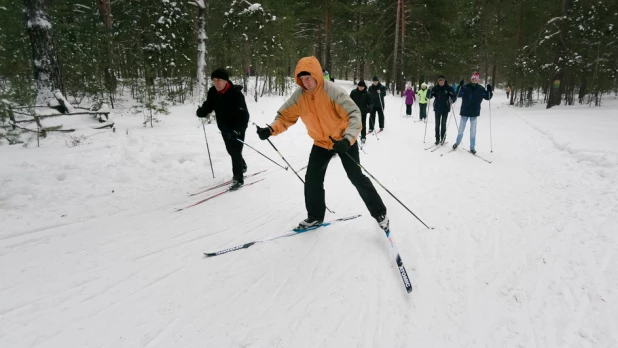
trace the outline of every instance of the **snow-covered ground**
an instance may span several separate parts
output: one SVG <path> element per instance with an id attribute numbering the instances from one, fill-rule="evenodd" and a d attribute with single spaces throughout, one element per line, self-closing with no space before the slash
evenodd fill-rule
<path id="1" fill-rule="evenodd" d="M 446 154 L 457 132 L 451 119 L 447 137 L 450 144 L 434 153 L 424 149 L 433 141 L 433 115 L 427 129 L 427 143 L 423 143 L 425 124 L 401 117 L 401 99 L 390 95 L 386 100 L 386 127 L 379 140 L 370 135 L 361 163 L 434 230 L 426 229 L 382 189 L 378 188 L 389 210 L 392 233 L 415 290 L 407 295 L 385 238 L 347 178 L 338 158 L 332 160 L 325 180 L 327 205 L 336 212 L 326 219 L 363 213 L 362 218 L 212 258 L 203 258 L 203 254 L 285 232 L 305 217 L 303 188 L 297 177 L 272 164 L 248 147 L 243 151 L 251 173 L 268 168 L 261 182 L 178 213 L 174 211 L 209 195 L 187 197 L 187 193 L 231 178 L 231 164 L 215 124 L 206 126 L 216 178 L 212 179 L 201 123 L 194 117 L 195 105 L 175 106 L 159 128 L 142 128 L 142 116 L 114 115 L 117 130 L 80 130 L 77 135 L 88 136 L 81 146 L 66 147 L 67 134 L 52 134 L 37 148 L 0 146 L 0 347 L 558 347 L 618 347 L 618 262 L 617 247 L 618 213 L 618 99 L 606 97 L 603 107 L 509 108 L 505 94 L 499 91 L 492 102 L 493 154 L 490 145 L 488 103 L 484 103 L 477 134 L 477 154 L 494 162 L 490 165 L 462 150 Z M 301 123 L 271 140 L 295 168 L 305 167 L 312 142 Z M 270 122 L 285 99 L 273 96 L 256 103 L 247 98 L 253 122 Z M 251 126 L 246 142 L 283 164 L 269 143 L 260 141 Z M 352 83 L 343 81 L 339 84 L 351 91 Z M 467 130 L 462 146 L 469 147 Z"/>

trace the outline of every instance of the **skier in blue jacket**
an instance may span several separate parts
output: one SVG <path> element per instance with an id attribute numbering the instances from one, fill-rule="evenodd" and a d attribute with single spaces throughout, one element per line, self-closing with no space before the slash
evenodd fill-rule
<path id="1" fill-rule="evenodd" d="M 476 153 L 475 147 L 477 118 L 480 114 L 482 99 L 489 100 L 493 97 L 493 90 L 492 86 L 488 84 L 486 88 L 478 84 L 480 77 L 477 71 L 471 76 L 471 82 L 464 86 L 464 80 L 461 80 L 456 94 L 455 95 L 460 97 L 462 101 L 460 112 L 461 121 L 460 121 L 457 139 L 453 146 L 453 150 L 457 148 L 461 142 L 466 125 L 469 119 L 470 121 L 470 152 L 474 154 Z"/>

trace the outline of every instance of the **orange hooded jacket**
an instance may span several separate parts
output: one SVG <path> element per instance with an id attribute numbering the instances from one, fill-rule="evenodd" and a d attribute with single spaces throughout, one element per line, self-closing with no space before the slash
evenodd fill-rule
<path id="1" fill-rule="evenodd" d="M 279 110 L 274 122 L 270 125 L 273 130 L 272 135 L 277 135 L 285 131 L 301 117 L 310 137 L 314 140 L 314 145 L 328 149 L 334 148 L 329 136 L 336 140 L 340 140 L 345 137 L 352 145 L 356 140 L 362 127 L 360 110 L 345 90 L 331 82 L 324 80 L 321 65 L 315 57 L 305 57 L 298 62 L 295 72 L 296 83 L 300 86 L 282 106 Z M 308 71 L 318 84 L 313 91 L 306 90 L 298 75 L 301 71 Z"/>

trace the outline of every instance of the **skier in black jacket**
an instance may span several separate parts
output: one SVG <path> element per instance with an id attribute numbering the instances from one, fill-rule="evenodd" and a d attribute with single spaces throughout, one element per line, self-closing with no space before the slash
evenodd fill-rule
<path id="1" fill-rule="evenodd" d="M 481 80 L 477 71 L 471 76 L 471 82 L 464 86 L 464 81 L 461 79 L 456 95 L 462 99 L 462 103 L 460 111 L 461 119 L 459 126 L 459 130 L 456 142 L 453 146 L 453 149 L 457 148 L 463 137 L 463 135 L 467 121 L 470 120 L 470 150 L 474 155 L 476 152 L 475 147 L 477 118 L 480 114 L 481 104 L 483 99 L 490 100 L 493 95 L 493 89 L 491 85 L 487 85 L 487 89 L 477 83 Z"/>
<path id="2" fill-rule="evenodd" d="M 368 90 L 372 97 L 373 101 L 373 108 L 371 112 L 369 124 L 369 130 L 370 134 L 374 129 L 376 112 L 377 111 L 379 118 L 379 122 L 380 130 L 383 130 L 384 126 L 384 115 L 383 111 L 385 106 L 384 101 L 384 97 L 386 93 L 386 87 L 381 84 L 377 76 L 373 76 L 373 84 L 368 89 Z"/>
<path id="3" fill-rule="evenodd" d="M 433 87 L 428 98 L 434 98 L 433 106 L 435 113 L 435 144 L 437 145 L 444 141 L 446 130 L 446 125 L 449 113 L 451 109 L 451 103 L 456 101 L 456 97 L 454 94 L 452 89 L 448 84 L 444 76 L 439 76 L 438 80 L 438 84 Z"/>
<path id="4" fill-rule="evenodd" d="M 366 118 L 367 114 L 371 112 L 373 108 L 373 102 L 372 98 L 370 94 L 366 89 L 366 84 L 364 80 L 360 80 L 358 83 L 357 88 L 351 91 L 350 96 L 359 108 L 361 112 L 362 127 L 361 134 L 361 142 L 365 143 L 366 133 Z"/>
<path id="5" fill-rule="evenodd" d="M 244 96 L 242 93 L 242 86 L 233 85 L 229 78 L 228 72 L 224 69 L 218 67 L 211 75 L 214 86 L 209 89 L 207 95 L 207 100 L 198 109 L 196 113 L 198 117 L 202 118 L 214 111 L 216 115 L 217 126 L 220 130 L 228 152 L 232 159 L 233 183 L 230 187 L 231 191 L 237 189 L 244 184 L 243 173 L 247 171 L 247 166 L 242 156 L 243 143 L 237 140 L 244 141 L 245 133 L 249 119 L 249 115 Z"/>

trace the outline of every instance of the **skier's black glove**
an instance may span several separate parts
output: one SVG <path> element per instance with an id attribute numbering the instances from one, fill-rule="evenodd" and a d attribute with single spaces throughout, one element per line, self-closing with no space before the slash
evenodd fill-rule
<path id="1" fill-rule="evenodd" d="M 492 93 L 493 92 L 493 88 L 489 83 L 486 88 L 486 89 L 488 93 Z"/>
<path id="2" fill-rule="evenodd" d="M 261 140 L 265 140 L 269 138 L 274 130 L 272 128 L 270 125 L 267 125 L 267 127 L 262 128 L 256 125 L 258 135 Z"/>
<path id="3" fill-rule="evenodd" d="M 196 112 L 196 116 L 202 118 L 207 117 L 206 108 L 204 104 L 200 107 L 198 108 Z"/>
<path id="4" fill-rule="evenodd" d="M 329 137 L 334 144 L 333 146 L 333 150 L 339 154 L 343 154 L 347 152 L 350 148 L 351 147 L 350 143 L 347 139 L 343 138 L 343 139 L 338 141 L 329 136 Z"/>
<path id="5" fill-rule="evenodd" d="M 464 84 L 464 80 L 463 79 L 459 82 L 459 86 L 463 86 Z"/>

